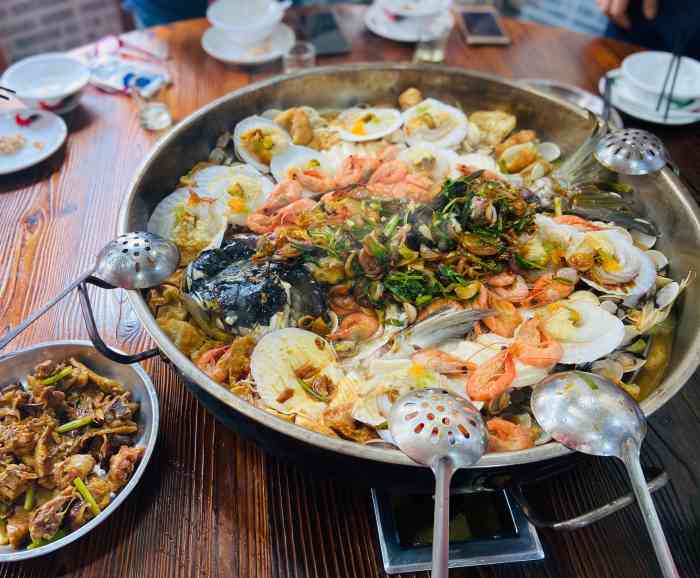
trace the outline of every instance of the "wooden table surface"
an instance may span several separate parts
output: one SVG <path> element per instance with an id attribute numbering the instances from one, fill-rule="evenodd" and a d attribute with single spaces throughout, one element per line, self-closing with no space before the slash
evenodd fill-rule
<path id="1" fill-rule="evenodd" d="M 109 521 L 78 542 L 51 556 L 24 563 L 0 566 L 0 577 L 220 577 L 371 578 L 384 576 L 367 487 L 323 479 L 274 458 L 223 428 L 199 405 L 163 361 L 152 360 L 143 364 L 154 380 L 161 402 L 161 432 L 157 449 L 141 484 Z M 133 173 L 156 139 L 140 128 L 134 103 L 125 96 L 107 95 L 89 88 L 80 108 L 69 118 L 71 133 L 64 149 L 39 167 L 0 180 L 0 330 L 15 324 L 57 292 L 91 263 L 93 256 L 114 235 L 117 210 Z M 664 464 L 673 482 L 655 495 L 656 502 L 682 577 L 700 576 L 700 461 L 696 443 L 700 436 L 700 379 L 697 374 L 683 391 L 654 416 L 643 454 L 646 464 Z M 513 41 L 510 47 L 467 47 L 455 29 L 449 41 L 447 64 L 486 71 L 507 77 L 548 77 L 595 90 L 599 77 L 635 49 L 631 46 L 534 24 L 505 21 Z M 573 533 L 540 532 L 547 558 L 544 562 L 451 571 L 453 577 L 647 578 L 658 574 L 653 552 L 636 508 L 629 508 L 593 526 Z M 199 45 L 207 22 L 199 19 L 157 29 L 158 35 L 169 43 L 174 84 L 164 96 L 177 120 L 213 99 L 250 82 L 280 73 L 279 62 L 253 69 L 226 66 L 206 56 Z M 582 468 L 540 485 L 529 494 L 543 511 L 557 517 L 576 515 L 629 490 L 622 468 L 609 461 L 586 459 Z M 103 335 L 113 344 L 132 352 L 151 345 L 120 291 L 93 290 L 93 302 Z M 338 6 L 334 9 L 354 49 L 349 57 L 320 59 L 321 64 L 349 61 L 410 60 L 413 47 L 385 41 L 364 30 L 362 7 Z M 86 338 L 76 295 L 60 304 L 13 343 L 16 348 L 56 338 Z M 651 127 L 665 140 L 681 169 L 697 190 L 700 185 L 700 131 L 695 127 L 664 129 Z"/>

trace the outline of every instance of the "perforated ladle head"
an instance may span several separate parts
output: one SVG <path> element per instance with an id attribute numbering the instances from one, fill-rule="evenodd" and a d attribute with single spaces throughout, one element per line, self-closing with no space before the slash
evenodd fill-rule
<path id="1" fill-rule="evenodd" d="M 661 140 L 653 134 L 647 131 L 638 129 L 620 129 L 610 131 L 597 142 L 594 152 L 595 158 L 605 167 L 617 173 L 628 175 L 646 175 L 658 172 L 669 163 L 669 156 L 667 150 Z"/>
<path id="2" fill-rule="evenodd" d="M 426 388 L 412 391 L 399 398 L 392 407 L 389 422 L 390 431 L 397 446 L 414 461 L 433 467 L 436 461 L 448 456 L 456 468 L 470 466 L 477 462 L 486 450 L 487 432 L 480 413 L 469 401 L 441 388 Z"/>
<path id="3" fill-rule="evenodd" d="M 473 465 L 481 458 L 487 448 L 487 431 L 480 413 L 469 401 L 441 388 L 426 388 L 412 391 L 399 398 L 392 407 L 389 419 L 389 429 L 396 444 L 404 453 L 417 462 L 431 467 L 436 479 L 432 564 L 432 578 L 447 578 L 449 562 L 449 502 L 451 478 L 455 470 Z"/>
<path id="4" fill-rule="evenodd" d="M 106 245 L 97 256 L 95 268 L 93 275 L 110 285 L 125 289 L 142 289 L 157 286 L 172 274 L 177 268 L 180 256 L 177 246 L 170 241 L 148 232 L 132 232 L 121 235 Z"/>

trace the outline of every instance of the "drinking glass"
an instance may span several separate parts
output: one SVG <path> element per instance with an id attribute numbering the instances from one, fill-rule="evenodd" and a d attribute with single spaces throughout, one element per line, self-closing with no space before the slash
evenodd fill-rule
<path id="1" fill-rule="evenodd" d="M 452 29 L 452 25 L 447 25 L 443 19 L 433 16 L 425 16 L 419 26 L 420 41 L 417 44 L 413 59 L 416 62 L 424 62 L 439 63 L 444 61 L 447 44 Z"/>
<path id="2" fill-rule="evenodd" d="M 314 45 L 308 42 L 297 42 L 283 58 L 283 69 L 285 73 L 288 73 L 308 68 L 314 67 L 316 62 L 316 51 Z"/>

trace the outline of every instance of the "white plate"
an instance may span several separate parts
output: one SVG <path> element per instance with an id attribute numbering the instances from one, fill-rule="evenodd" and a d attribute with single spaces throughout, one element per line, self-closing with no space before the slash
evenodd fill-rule
<path id="1" fill-rule="evenodd" d="M 622 71 L 632 84 L 657 95 L 661 93 L 672 56 L 670 52 L 646 51 L 627 56 L 622 63 Z M 687 100 L 700 98 L 700 62 L 691 58 L 683 56 L 681 61 L 674 89 L 674 98 Z M 667 83 L 670 89 L 671 78 Z"/>
<path id="2" fill-rule="evenodd" d="M 296 40 L 293 30 L 285 24 L 280 23 L 269 37 L 258 43 L 246 47 L 238 46 L 230 42 L 226 31 L 213 27 L 206 30 L 201 41 L 204 51 L 211 56 L 226 63 L 252 65 L 264 63 L 281 57 L 289 52 Z"/>
<path id="3" fill-rule="evenodd" d="M 46 159 L 59 149 L 66 139 L 67 135 L 67 128 L 65 122 L 56 114 L 46 111 L 40 111 L 28 109 L 18 109 L 0 114 L 0 136 L 6 136 L 21 134 L 27 141 L 23 148 L 13 155 L 0 154 L 0 175 L 13 173 L 32 166 Z M 15 115 L 19 112 L 24 117 L 34 114 L 38 114 L 40 118 L 25 128 L 16 124 Z"/>
<path id="4" fill-rule="evenodd" d="M 668 119 L 664 120 L 663 115 L 663 111 L 659 112 L 652 108 L 648 108 L 644 107 L 637 102 L 632 95 L 632 90 L 626 85 L 620 69 L 616 69 L 609 72 L 608 75 L 613 81 L 611 92 L 611 104 L 616 108 L 636 118 L 657 124 L 678 126 L 691 124 L 700 121 L 700 113 L 686 113 L 675 111 L 671 112 Z M 599 90 L 602 95 L 604 91 L 604 84 L 602 76 L 599 83 Z"/>
<path id="5" fill-rule="evenodd" d="M 378 3 L 385 9 L 395 14 L 408 17 L 423 16 L 430 15 L 445 11 L 449 9 L 451 4 L 451 0 L 378 0 Z"/>
<path id="6" fill-rule="evenodd" d="M 417 42 L 422 39 L 431 41 L 430 37 L 421 38 L 422 18 L 409 18 L 399 17 L 393 20 L 382 7 L 374 3 L 365 13 L 365 26 L 376 35 L 398 42 Z M 451 29 L 454 24 L 454 17 L 450 11 L 446 11 L 434 17 L 434 21 L 429 26 L 430 30 L 439 30 Z"/>

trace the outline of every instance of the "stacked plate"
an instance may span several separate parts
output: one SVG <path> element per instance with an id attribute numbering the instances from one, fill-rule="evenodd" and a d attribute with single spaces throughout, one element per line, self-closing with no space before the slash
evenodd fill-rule
<path id="1" fill-rule="evenodd" d="M 431 35 L 437 36 L 447 29 L 451 29 L 454 24 L 454 19 L 450 10 L 451 0 L 378 0 L 365 12 L 365 23 L 368 29 L 381 37 L 400 42 L 415 42 L 432 40 Z"/>
<path id="2" fill-rule="evenodd" d="M 236 0 L 219 0 L 208 7 L 207 18 L 213 26 L 205 31 L 201 41 L 204 51 L 212 57 L 227 63 L 249 65 L 261 64 L 281 57 L 289 52 L 295 42 L 295 35 L 292 29 L 281 21 L 287 8 L 291 5 L 291 1 L 278 2 L 274 0 L 247 0 L 243 2 Z"/>
<path id="3" fill-rule="evenodd" d="M 664 114 L 668 100 L 665 96 L 657 109 L 672 56 L 671 53 L 648 51 L 634 54 L 626 58 L 619 69 L 611 70 L 608 75 L 612 82 L 611 101 L 613 106 L 633 117 L 658 124 L 673 125 L 685 125 L 700 121 L 700 62 L 687 57 L 681 59 L 668 117 L 664 120 Z M 599 87 L 601 95 L 604 91 L 604 83 L 602 78 Z M 667 84 L 667 93 L 671 85 L 671 78 Z"/>

